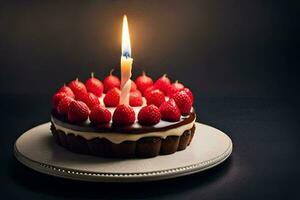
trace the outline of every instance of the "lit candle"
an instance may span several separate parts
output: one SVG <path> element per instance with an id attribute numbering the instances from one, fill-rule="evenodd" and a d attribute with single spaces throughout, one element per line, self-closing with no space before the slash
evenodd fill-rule
<path id="1" fill-rule="evenodd" d="M 133 60 L 131 57 L 131 48 L 129 31 L 128 27 L 128 23 L 126 15 L 125 14 L 123 18 L 122 37 L 122 45 L 121 64 L 121 89 L 120 104 L 124 104 L 129 105 L 129 98 L 131 86 L 131 79 L 130 81 L 131 76 L 131 72 Z"/>

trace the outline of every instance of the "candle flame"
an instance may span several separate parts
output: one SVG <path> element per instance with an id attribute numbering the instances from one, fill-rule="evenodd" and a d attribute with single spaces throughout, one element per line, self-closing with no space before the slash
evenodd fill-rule
<path id="1" fill-rule="evenodd" d="M 125 14 L 123 18 L 122 36 L 122 56 L 129 57 L 131 57 L 131 47 L 129 31 L 127 17 Z"/>

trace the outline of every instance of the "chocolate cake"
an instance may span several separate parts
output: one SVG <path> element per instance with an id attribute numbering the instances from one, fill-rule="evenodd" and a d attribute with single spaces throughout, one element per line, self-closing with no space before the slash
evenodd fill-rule
<path id="1" fill-rule="evenodd" d="M 195 125 L 196 115 L 192 106 L 193 102 L 193 96 L 191 91 L 180 83 L 176 82 L 172 84 L 165 74 L 154 83 L 151 78 L 144 73 L 131 83 L 131 90 L 126 103 L 122 103 L 121 99 L 120 82 L 117 77 L 113 76 L 111 71 L 109 76 L 104 79 L 103 83 L 92 75 L 84 84 L 77 79 L 59 89 L 52 99 L 53 108 L 51 114 L 51 131 L 57 144 L 73 152 L 78 153 L 106 157 L 153 157 L 159 155 L 165 155 L 186 149 L 191 142 L 195 131 Z"/>
<path id="2" fill-rule="evenodd" d="M 157 125 L 149 127 L 150 126 L 143 126 L 137 123 L 127 127 L 114 127 L 112 123 L 104 126 L 93 126 L 88 122 L 78 125 L 69 123 L 65 117 L 61 116 L 53 109 L 51 119 L 51 130 L 56 142 L 60 145 L 76 153 L 88 154 L 105 157 L 153 157 L 159 155 L 171 154 L 177 151 L 184 150 L 191 143 L 195 130 L 195 124 L 196 115 L 193 111 L 189 116 L 181 117 L 180 121 L 176 122 L 169 122 L 161 120 Z"/>

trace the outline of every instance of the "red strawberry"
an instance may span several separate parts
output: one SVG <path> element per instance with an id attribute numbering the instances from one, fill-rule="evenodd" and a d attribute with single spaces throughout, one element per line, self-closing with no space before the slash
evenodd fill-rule
<path id="1" fill-rule="evenodd" d="M 159 90 L 160 89 L 156 89 L 149 92 L 149 93 L 146 98 L 147 102 L 147 105 L 149 105 L 153 104 L 158 107 L 165 101 L 165 97 L 164 93 Z"/>
<path id="2" fill-rule="evenodd" d="M 65 85 L 61 87 L 58 91 L 58 93 L 61 92 L 66 93 L 66 95 L 71 97 L 74 98 L 75 98 L 75 96 L 73 92 L 70 87 L 69 87 Z"/>
<path id="3" fill-rule="evenodd" d="M 101 81 L 98 79 L 94 77 L 94 73 L 92 73 L 90 78 L 85 82 L 85 86 L 86 86 L 88 92 L 90 92 L 99 97 L 102 95 L 104 88 L 104 87 Z"/>
<path id="4" fill-rule="evenodd" d="M 167 92 L 169 97 L 172 97 L 172 95 L 179 91 L 183 90 L 184 89 L 184 85 L 180 83 L 177 81 L 175 83 L 171 84 L 168 88 L 168 92 Z"/>
<path id="5" fill-rule="evenodd" d="M 166 96 L 167 94 L 168 88 L 171 83 L 170 84 L 170 79 L 168 78 L 166 74 L 164 75 L 157 80 L 154 84 L 155 88 L 157 88 L 161 90 Z"/>
<path id="6" fill-rule="evenodd" d="M 86 93 L 87 93 L 87 90 L 84 84 L 77 79 L 72 81 L 67 85 L 71 88 L 71 89 L 75 95 L 75 99 L 81 99 L 82 96 Z"/>
<path id="7" fill-rule="evenodd" d="M 136 82 L 135 80 L 138 89 L 143 93 L 147 88 L 153 85 L 153 80 L 149 77 L 147 76 L 145 72 L 143 72 L 143 74 L 141 76 L 137 77 Z"/>
<path id="8" fill-rule="evenodd" d="M 89 118 L 92 123 L 97 124 L 108 124 L 110 122 L 111 118 L 111 114 L 109 110 L 103 106 L 99 105 L 93 107 L 90 113 L 90 114 Z"/>
<path id="9" fill-rule="evenodd" d="M 110 75 L 106 77 L 103 81 L 104 87 L 104 91 L 105 93 L 109 91 L 113 88 L 115 87 L 120 88 L 120 82 L 119 78 L 115 76 L 111 73 L 113 73 L 113 70 L 111 70 Z"/>
<path id="10" fill-rule="evenodd" d="M 136 91 L 130 92 L 130 96 L 129 101 L 130 106 L 136 107 L 137 106 L 142 106 L 143 102 L 141 94 L 137 89 Z"/>
<path id="11" fill-rule="evenodd" d="M 136 93 L 138 95 L 142 97 L 142 93 L 137 89 L 138 90 L 132 91 L 132 93 Z"/>
<path id="12" fill-rule="evenodd" d="M 54 108 L 58 108 L 57 107 L 59 103 L 63 98 L 67 96 L 67 94 L 62 92 L 57 92 L 59 93 L 55 93 L 52 98 L 52 104 Z"/>
<path id="13" fill-rule="evenodd" d="M 80 101 L 75 101 L 75 100 L 71 102 L 69 106 L 68 116 L 68 120 L 73 123 L 78 123 L 83 122 L 88 119 L 89 113 L 90 112 L 88 107 L 84 102 Z"/>
<path id="14" fill-rule="evenodd" d="M 149 126 L 154 125 L 160 122 L 161 116 L 159 108 L 154 105 L 149 105 L 144 107 L 139 111 L 138 116 L 138 121 L 140 124 Z"/>
<path id="15" fill-rule="evenodd" d="M 100 102 L 97 96 L 90 92 L 88 93 L 87 93 L 83 95 L 81 100 L 90 108 L 88 109 L 92 109 L 95 106 L 100 104 Z"/>
<path id="16" fill-rule="evenodd" d="M 190 89 L 186 88 L 184 88 L 183 91 L 185 91 L 187 93 L 190 98 L 192 102 L 192 105 L 194 101 L 194 97 Z"/>
<path id="17" fill-rule="evenodd" d="M 117 126 L 127 126 L 132 125 L 135 121 L 135 113 L 132 107 L 128 106 L 129 105 L 121 104 L 123 105 L 118 105 L 113 114 L 113 124 Z"/>
<path id="18" fill-rule="evenodd" d="M 136 83 L 135 82 L 131 80 L 131 87 L 130 91 L 136 91 L 137 89 Z"/>
<path id="19" fill-rule="evenodd" d="M 180 120 L 181 114 L 179 109 L 175 102 L 171 97 L 169 100 L 161 104 L 161 106 L 159 107 L 161 114 L 161 118 L 166 121 L 175 122 Z"/>
<path id="20" fill-rule="evenodd" d="M 143 94 L 146 99 L 147 97 L 153 89 L 154 91 L 155 89 L 155 87 L 153 85 L 149 87 L 144 90 Z"/>
<path id="21" fill-rule="evenodd" d="M 69 110 L 69 106 L 72 101 L 73 101 L 75 100 L 71 97 L 67 96 L 63 98 L 59 103 L 57 107 L 57 112 L 61 115 L 67 115 Z"/>
<path id="22" fill-rule="evenodd" d="M 103 100 L 106 107 L 115 107 L 119 105 L 120 99 L 120 95 L 121 91 L 117 88 L 114 88 L 109 91 L 108 92 L 105 96 Z"/>
<path id="23" fill-rule="evenodd" d="M 184 91 L 180 91 L 176 93 L 173 96 L 173 98 L 180 110 L 182 115 L 184 116 L 189 114 L 191 110 L 192 106 L 192 102 L 190 98 L 186 92 Z"/>

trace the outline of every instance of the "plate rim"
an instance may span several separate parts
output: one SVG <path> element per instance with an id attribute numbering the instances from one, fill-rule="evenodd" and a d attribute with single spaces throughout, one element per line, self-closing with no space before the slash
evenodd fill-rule
<path id="1" fill-rule="evenodd" d="M 90 172 L 82 170 L 67 168 L 42 163 L 31 159 L 24 155 L 18 150 L 17 146 L 17 142 L 22 135 L 28 132 L 37 127 L 49 124 L 51 122 L 47 122 L 36 126 L 26 131 L 21 135 L 18 138 L 15 142 L 14 147 L 14 155 L 17 160 L 26 166 L 32 169 L 41 173 L 57 177 L 83 181 L 94 182 L 142 182 L 160 180 L 174 178 L 178 177 L 192 174 L 206 170 L 218 165 L 225 161 L 231 154 L 233 149 L 233 144 L 231 138 L 226 134 L 218 129 L 208 125 L 197 122 L 196 124 L 204 125 L 217 130 L 226 136 L 229 144 L 226 149 L 223 153 L 211 159 L 185 166 L 181 167 L 162 170 L 153 171 L 137 173 L 124 173 Z"/>

